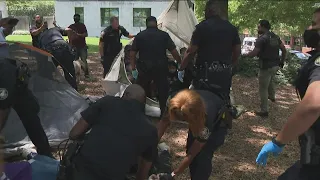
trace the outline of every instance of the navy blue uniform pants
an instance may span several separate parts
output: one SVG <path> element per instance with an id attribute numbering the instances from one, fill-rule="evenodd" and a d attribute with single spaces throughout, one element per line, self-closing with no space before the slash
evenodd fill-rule
<path id="1" fill-rule="evenodd" d="M 41 124 L 40 119 L 38 115 L 40 108 L 35 96 L 32 93 L 29 89 L 25 88 L 24 89 L 18 90 L 18 91 L 15 98 L 16 99 L 12 107 L 17 113 L 29 137 L 37 149 L 37 153 L 43 155 L 47 156 L 52 157 L 51 150 L 50 146 L 48 142 L 48 139 Z"/>
<path id="2" fill-rule="evenodd" d="M 211 174 L 212 170 L 212 161 L 214 152 L 222 145 L 224 144 L 226 133 L 227 135 L 227 129 L 225 128 L 219 128 L 213 131 L 205 145 L 199 153 L 193 160 L 189 167 L 190 172 L 191 180 L 208 180 Z M 187 142 L 187 153 L 193 142 L 195 140 L 189 129 L 189 132 Z"/>
<path id="3" fill-rule="evenodd" d="M 286 170 L 283 174 L 278 177 L 278 180 L 319 180 L 320 178 L 320 165 L 316 166 L 301 166 L 300 162 L 298 160 L 296 163 Z"/>
<path id="4" fill-rule="evenodd" d="M 66 81 L 76 90 L 77 90 L 77 87 L 76 78 L 74 66 L 73 64 L 74 56 L 71 52 L 71 50 L 68 44 L 63 40 L 58 40 L 60 41 L 56 41 L 48 45 L 48 47 L 46 47 L 46 50 L 50 52 L 54 57 L 53 61 L 56 66 L 60 65 L 62 67 Z"/>
<path id="5" fill-rule="evenodd" d="M 146 70 L 145 72 L 141 71 L 139 72 L 137 80 L 137 84 L 139 84 L 145 91 L 147 96 L 151 98 L 151 85 L 150 87 L 152 80 L 153 80 L 155 84 L 158 91 L 158 98 L 161 111 L 161 115 L 164 113 L 166 106 L 167 99 L 169 95 L 169 83 L 167 78 L 168 76 L 168 69 L 158 68 L 160 69 L 155 68 L 154 69 Z"/>

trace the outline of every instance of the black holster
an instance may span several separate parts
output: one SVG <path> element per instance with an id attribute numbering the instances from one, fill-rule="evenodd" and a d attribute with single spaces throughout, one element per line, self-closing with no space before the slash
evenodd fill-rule
<path id="1" fill-rule="evenodd" d="M 315 131 L 313 129 L 309 129 L 309 130 L 299 137 L 299 142 L 301 150 L 300 159 L 301 164 L 304 165 L 320 165 L 320 146 L 315 143 L 316 141 Z"/>
<path id="2" fill-rule="evenodd" d="M 79 141 L 74 141 L 68 145 L 66 152 L 63 156 L 61 161 L 60 161 L 58 174 L 57 176 L 57 180 L 70 180 L 74 179 L 73 175 L 74 175 L 75 166 L 74 159 L 78 154 L 79 153 L 81 148 L 83 145 L 83 140 L 77 140 Z"/>

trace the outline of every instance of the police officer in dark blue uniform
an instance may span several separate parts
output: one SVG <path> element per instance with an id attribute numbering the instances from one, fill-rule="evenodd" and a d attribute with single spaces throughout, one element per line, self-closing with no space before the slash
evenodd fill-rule
<path id="1" fill-rule="evenodd" d="M 132 46 L 130 54 L 130 59 L 133 77 L 137 79 L 137 83 L 145 89 L 147 97 L 151 97 L 151 90 L 150 85 L 153 80 L 157 87 L 161 112 L 161 116 L 163 114 L 166 106 L 166 102 L 169 95 L 168 68 L 168 58 L 166 52 L 170 51 L 175 60 L 179 63 L 181 62 L 181 57 L 180 57 L 175 45 L 168 33 L 162 31 L 157 28 L 157 18 L 151 16 L 146 19 L 146 24 L 147 28 L 143 31 L 138 34 L 134 40 Z M 136 54 L 139 53 L 139 58 L 136 63 Z"/>
<path id="2" fill-rule="evenodd" d="M 103 79 L 109 71 L 115 58 L 121 50 L 122 48 L 122 44 L 120 40 L 122 36 L 125 36 L 129 38 L 133 38 L 134 36 L 129 33 L 124 27 L 119 25 L 119 22 L 118 17 L 111 17 L 110 22 L 111 25 L 104 29 L 101 33 L 99 45 L 99 50 L 104 70 L 103 75 Z"/>
<path id="3" fill-rule="evenodd" d="M 231 101 L 229 97 L 232 78 L 232 66 L 237 64 L 240 53 L 240 40 L 237 28 L 228 21 L 223 19 L 220 14 L 218 8 L 225 2 L 221 1 L 213 1 L 209 0 L 206 5 L 205 14 L 206 19 L 197 25 L 195 30 L 193 33 L 190 45 L 185 54 L 179 70 L 179 79 L 183 79 L 184 70 L 187 66 L 189 59 L 197 53 L 197 57 L 195 65 L 195 76 L 193 80 L 193 85 L 195 89 L 204 90 L 208 90 L 220 95 L 228 102 Z"/>
<path id="4" fill-rule="evenodd" d="M 256 163 L 266 166 L 268 154 L 278 155 L 287 143 L 294 140 L 299 137 L 299 142 L 301 151 L 300 154 L 300 160 L 282 174 L 278 179 L 281 180 L 316 180 L 320 179 L 320 119 L 319 121 L 320 113 L 320 98 L 319 94 L 320 86 L 320 43 L 319 28 L 315 29 L 310 29 L 305 31 L 304 36 L 304 40 L 307 45 L 315 49 L 311 52 L 312 56 L 308 59 L 307 63 L 303 65 L 299 71 L 295 84 L 298 94 L 302 100 L 298 105 L 296 109 L 290 117 L 279 134 L 275 137 L 271 141 L 264 145 L 257 158 Z"/>
<path id="5" fill-rule="evenodd" d="M 63 38 L 63 35 L 67 35 L 72 38 L 76 33 L 72 31 L 73 30 L 69 28 L 63 29 L 60 27 L 52 27 L 54 28 L 47 29 L 42 32 L 39 36 L 39 43 L 40 47 L 53 55 L 54 57 L 53 61 L 56 66 L 60 65 L 63 69 L 65 78 L 70 85 L 77 91 L 77 87 L 75 71 L 73 63 L 74 58 L 75 59 L 70 46 L 69 45 Z"/>

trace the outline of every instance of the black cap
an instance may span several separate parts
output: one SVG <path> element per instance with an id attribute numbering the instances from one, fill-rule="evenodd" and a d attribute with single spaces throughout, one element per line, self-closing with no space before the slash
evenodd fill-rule
<path id="1" fill-rule="evenodd" d="M 157 21 L 156 17 L 152 16 L 151 16 L 146 19 L 146 24 L 148 27 L 149 22 L 153 22 L 157 23 Z"/>

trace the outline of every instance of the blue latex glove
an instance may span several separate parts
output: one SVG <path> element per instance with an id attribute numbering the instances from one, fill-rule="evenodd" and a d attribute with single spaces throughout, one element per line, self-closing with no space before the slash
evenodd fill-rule
<path id="1" fill-rule="evenodd" d="M 132 70 L 132 75 L 134 79 L 137 79 L 138 75 L 138 73 L 137 69 L 133 69 L 135 70 Z"/>
<path id="2" fill-rule="evenodd" d="M 186 72 L 182 71 L 178 71 L 178 79 L 182 82 L 183 82 L 184 74 Z"/>
<path id="3" fill-rule="evenodd" d="M 269 153 L 271 153 L 275 156 L 279 156 L 277 155 L 282 152 L 283 148 L 278 146 L 278 145 L 275 144 L 271 141 L 269 142 L 263 146 L 260 152 L 257 157 L 256 162 L 258 165 L 262 165 L 265 166 L 267 162 L 267 160 Z"/>

